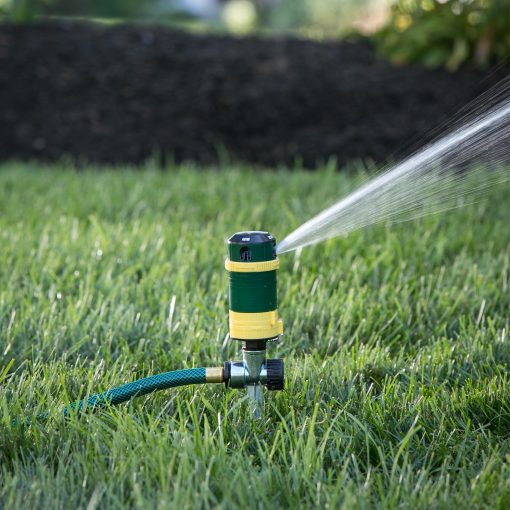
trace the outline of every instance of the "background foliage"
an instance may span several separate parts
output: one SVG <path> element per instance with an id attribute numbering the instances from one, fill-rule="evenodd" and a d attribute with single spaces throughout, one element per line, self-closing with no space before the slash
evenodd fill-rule
<path id="1" fill-rule="evenodd" d="M 453 71 L 465 63 L 481 67 L 510 58 L 510 5 L 507 0 L 402 0 L 392 6 L 390 19 L 386 27 L 378 32 L 375 39 L 381 53 L 399 64 L 413 62 L 432 67 L 444 66 Z"/>
<path id="2" fill-rule="evenodd" d="M 316 37 L 341 37 L 358 33 L 375 33 L 373 39 L 381 55 L 397 63 L 416 63 L 430 67 L 445 67 L 450 70 L 455 70 L 464 65 L 483 67 L 510 59 L 510 6 L 507 0 L 398 0 L 388 3 L 384 0 L 205 0 L 199 2 L 188 0 L 0 0 L 0 15 L 23 23 L 45 15 L 60 16 L 73 16 L 125 20 L 148 20 L 171 23 L 182 23 L 184 19 L 195 19 L 209 28 L 218 28 L 236 32 L 259 30 L 290 30 Z"/>

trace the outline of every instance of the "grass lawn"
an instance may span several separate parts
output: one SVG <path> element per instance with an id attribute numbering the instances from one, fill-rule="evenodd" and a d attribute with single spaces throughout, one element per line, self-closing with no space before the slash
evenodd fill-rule
<path id="1" fill-rule="evenodd" d="M 258 423 L 249 418 L 242 392 L 213 385 L 168 390 L 86 416 L 63 419 L 61 409 L 68 401 L 158 372 L 197 366 L 217 366 L 227 359 L 239 359 L 239 346 L 223 343 L 227 329 L 227 282 L 224 267 L 226 236 L 243 229 L 268 229 L 279 239 L 353 186 L 355 177 L 326 170 L 317 173 L 257 172 L 232 168 L 220 172 L 181 169 L 165 173 L 154 171 L 67 171 L 63 168 L 8 164 L 0 169 L 0 507 L 6 508 L 283 508 L 400 507 L 411 508 L 510 507 L 510 235 L 507 191 L 501 190 L 465 209 L 393 227 L 376 227 L 282 256 L 279 277 L 280 313 L 285 323 L 285 335 L 270 353 L 286 358 L 286 391 L 267 394 L 266 416 Z M 52 409 L 51 419 L 27 427 L 12 424 L 12 419 L 33 415 Z"/>

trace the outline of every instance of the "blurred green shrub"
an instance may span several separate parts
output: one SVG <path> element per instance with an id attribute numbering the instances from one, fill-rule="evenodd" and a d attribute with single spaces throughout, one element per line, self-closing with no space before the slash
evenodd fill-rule
<path id="1" fill-rule="evenodd" d="M 260 16 L 262 26 L 269 29 L 280 30 L 295 30 L 308 36 L 327 37 L 342 37 L 353 34 L 353 21 L 373 13 L 377 9 L 377 5 L 385 0 L 274 0 L 270 2 L 259 0 L 251 0 L 257 3 L 267 6 Z"/>
<path id="2" fill-rule="evenodd" d="M 390 17 L 386 26 L 375 34 L 374 39 L 380 53 L 396 63 L 417 63 L 430 67 L 439 67 L 443 66 L 452 71 L 463 65 L 471 65 L 482 67 L 510 58 L 510 2 L 506 0 L 400 0 L 391 7 Z"/>
<path id="3" fill-rule="evenodd" d="M 154 1 L 144 0 L 45 0 L 51 2 L 52 6 L 47 12 L 60 15 L 77 16 L 104 18 L 134 18 L 142 14 L 148 5 L 155 3 Z"/>
<path id="4" fill-rule="evenodd" d="M 16 22 L 27 22 L 32 21 L 38 17 L 41 13 L 46 8 L 51 4 L 53 0 L 5 0 L 0 2 L 0 16 L 5 17 Z"/>
<path id="5" fill-rule="evenodd" d="M 156 3 L 155 1 L 143 0 L 0 0 L 0 15 L 20 23 L 33 21 L 42 15 L 77 16 L 100 18 L 134 18 L 145 13 L 147 6 Z"/>

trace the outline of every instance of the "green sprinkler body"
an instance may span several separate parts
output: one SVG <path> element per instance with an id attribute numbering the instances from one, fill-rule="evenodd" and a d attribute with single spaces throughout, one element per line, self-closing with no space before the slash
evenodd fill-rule
<path id="1" fill-rule="evenodd" d="M 234 234 L 228 241 L 228 257 L 224 263 L 229 277 L 229 334 L 231 339 L 242 342 L 243 361 L 224 363 L 224 379 L 229 386 L 235 388 L 246 387 L 251 408 L 255 417 L 259 417 L 263 409 L 263 384 L 269 390 L 284 390 L 284 368 L 282 359 L 266 359 L 267 342 L 278 340 L 283 331 L 283 324 L 278 315 L 277 290 L 277 272 L 279 261 L 276 255 L 276 242 L 274 236 L 264 231 L 247 231 Z"/>

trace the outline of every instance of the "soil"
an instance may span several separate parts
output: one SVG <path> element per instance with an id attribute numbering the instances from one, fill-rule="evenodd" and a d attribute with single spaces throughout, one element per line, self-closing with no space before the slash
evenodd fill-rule
<path id="1" fill-rule="evenodd" d="M 416 67 L 395 67 L 377 58 L 369 43 L 363 42 L 318 42 L 287 37 L 264 38 L 190 34 L 166 28 L 142 26 L 105 26 L 63 21 L 31 25 L 0 25 L 0 159 L 35 159 L 53 161 L 68 157 L 78 162 L 139 164 L 152 157 L 210 164 L 227 155 L 230 159 L 266 166 L 301 164 L 310 168 L 335 156 L 340 165 L 359 158 L 381 161 L 401 152 L 413 140 L 418 139 L 460 107 L 508 74 L 508 69 L 490 73 L 465 70 L 453 74 L 442 70 L 431 71 Z"/>

